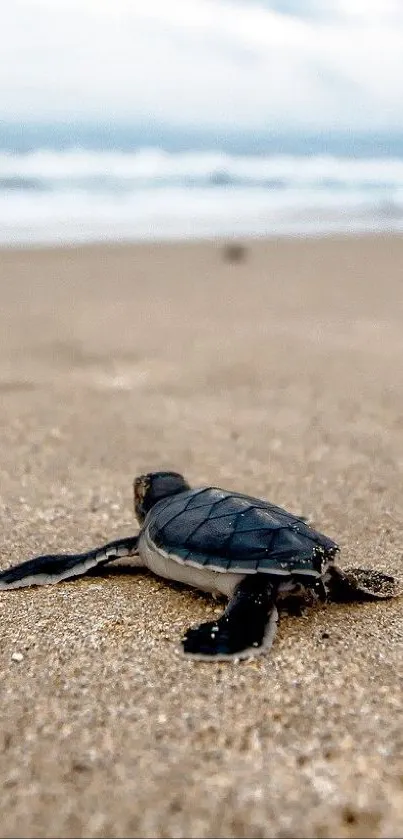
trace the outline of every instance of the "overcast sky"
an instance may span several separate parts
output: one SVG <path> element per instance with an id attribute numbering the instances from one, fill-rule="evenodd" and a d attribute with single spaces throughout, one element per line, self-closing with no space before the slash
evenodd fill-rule
<path id="1" fill-rule="evenodd" d="M 216 0 L 13 0 L 2 9 L 0 35 L 0 119 L 68 119 L 75 118 L 131 121 L 144 118 L 184 125 L 254 128 L 403 128 L 403 0 Z"/>

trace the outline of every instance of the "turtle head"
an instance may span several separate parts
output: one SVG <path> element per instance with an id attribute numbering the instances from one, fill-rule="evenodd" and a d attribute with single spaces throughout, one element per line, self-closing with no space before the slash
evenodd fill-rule
<path id="1" fill-rule="evenodd" d="M 141 525 L 149 511 L 159 500 L 190 489 L 190 486 L 181 474 L 173 472 L 156 472 L 136 477 L 134 481 L 134 504 L 136 517 Z"/>

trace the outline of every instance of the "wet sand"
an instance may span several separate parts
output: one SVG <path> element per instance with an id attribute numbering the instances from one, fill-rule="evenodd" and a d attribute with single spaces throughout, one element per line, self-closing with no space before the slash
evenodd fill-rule
<path id="1" fill-rule="evenodd" d="M 0 252 L 0 566 L 4 567 L 38 553 L 83 549 L 134 532 L 131 479 L 139 472 L 168 467 L 183 472 L 194 485 L 208 483 L 258 494 L 305 516 L 342 546 L 342 565 L 363 565 L 403 576 L 403 238 L 377 237 L 251 242 L 243 262 L 227 262 L 220 244 L 113 246 Z M 247 662 L 214 665 L 181 660 L 175 652 L 184 629 L 216 613 L 221 606 L 198 593 L 134 571 L 124 563 L 93 576 L 57 586 L 2 593 L 0 615 L 0 731 L 1 837 L 401 837 L 403 833 L 403 599 L 375 604 L 317 606 L 300 618 L 283 614 L 271 655 Z"/>

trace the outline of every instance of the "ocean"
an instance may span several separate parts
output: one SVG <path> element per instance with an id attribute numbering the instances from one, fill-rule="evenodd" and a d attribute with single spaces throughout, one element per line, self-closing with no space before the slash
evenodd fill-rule
<path id="1" fill-rule="evenodd" d="M 162 127 L 60 124 L 56 125 L 34 124 L 26 126 L 1 123 L 0 128 L 0 244 L 4 246 L 49 245 L 110 241 L 162 240 L 290 235 L 294 236 L 403 230 L 403 136 L 334 133 L 318 135 L 243 132 L 222 134 Z"/>

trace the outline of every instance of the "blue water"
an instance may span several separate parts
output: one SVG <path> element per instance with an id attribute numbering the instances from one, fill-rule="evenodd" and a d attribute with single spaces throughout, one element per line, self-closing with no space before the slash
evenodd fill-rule
<path id="1" fill-rule="evenodd" d="M 244 236 L 326 234 L 331 232 L 390 231 L 403 229 L 403 136 L 395 134 L 321 134 L 228 132 L 224 134 L 171 127 L 75 124 L 33 124 L 29 126 L 2 123 L 0 127 L 0 243 L 6 245 L 72 243 L 76 242 Z"/>

